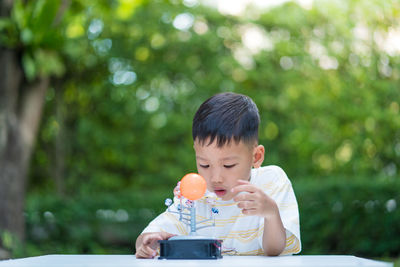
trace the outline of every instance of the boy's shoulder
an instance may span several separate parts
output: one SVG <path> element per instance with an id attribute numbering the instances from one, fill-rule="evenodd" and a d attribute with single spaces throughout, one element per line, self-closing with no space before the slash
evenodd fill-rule
<path id="1" fill-rule="evenodd" d="M 288 183 L 291 184 L 291 183 L 288 177 L 285 172 L 281 167 L 274 165 L 267 165 L 269 166 L 264 166 L 259 168 L 253 169 L 252 168 L 251 177 L 251 183 L 258 185 L 269 184 L 271 183 L 277 185 L 283 185 Z"/>

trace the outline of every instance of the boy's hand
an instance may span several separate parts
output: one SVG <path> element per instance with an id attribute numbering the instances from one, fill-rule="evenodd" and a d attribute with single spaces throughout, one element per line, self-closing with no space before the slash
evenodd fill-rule
<path id="1" fill-rule="evenodd" d="M 139 237 L 136 243 L 136 258 L 154 258 L 157 254 L 157 250 L 159 246 L 158 241 L 159 240 L 165 240 L 176 235 L 165 232 L 156 232 L 152 233 L 146 233 Z"/>
<path id="2" fill-rule="evenodd" d="M 232 192 L 237 194 L 233 199 L 236 202 L 238 202 L 237 206 L 241 209 L 243 214 L 248 215 L 255 215 L 266 218 L 273 216 L 279 215 L 279 211 L 276 202 L 270 197 L 264 193 L 261 189 L 247 181 L 243 180 L 238 180 L 239 185 L 232 188 Z M 241 192 L 245 192 L 246 193 L 239 194 Z"/>

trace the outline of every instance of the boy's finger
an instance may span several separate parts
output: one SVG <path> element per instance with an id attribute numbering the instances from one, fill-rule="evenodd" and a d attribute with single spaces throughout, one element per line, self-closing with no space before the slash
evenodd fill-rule
<path id="1" fill-rule="evenodd" d="M 244 201 L 255 201 L 256 199 L 256 195 L 251 193 L 245 192 L 239 192 L 233 199 L 233 201 L 237 202 Z"/>
<path id="2" fill-rule="evenodd" d="M 165 232 L 160 232 L 158 233 L 154 233 L 144 236 L 143 241 L 143 243 L 144 245 L 152 247 L 152 249 L 156 249 L 159 245 L 157 241 L 161 240 L 165 240 L 170 238 L 171 237 L 176 235 Z"/>
<path id="3" fill-rule="evenodd" d="M 153 234 L 148 234 L 150 235 L 146 235 L 143 237 L 142 244 L 145 245 L 150 245 L 153 241 L 155 237 L 155 235 Z"/>
<path id="4" fill-rule="evenodd" d="M 135 255 L 137 259 L 139 259 L 146 258 L 139 252 L 137 252 Z"/>
<path id="5" fill-rule="evenodd" d="M 236 181 L 240 184 L 251 184 L 249 181 L 240 179 Z"/>
<path id="6" fill-rule="evenodd" d="M 137 252 L 136 254 L 136 258 L 140 259 L 144 259 L 151 258 L 150 256 L 145 254 L 146 253 L 141 252 Z"/>
<path id="7" fill-rule="evenodd" d="M 161 239 L 159 240 L 166 240 L 174 236 L 176 236 L 176 234 L 172 234 L 167 232 L 161 232 L 160 235 Z"/>
<path id="8" fill-rule="evenodd" d="M 146 247 L 144 250 L 144 252 L 147 256 L 151 258 L 155 257 L 157 253 L 156 250 L 155 250 L 150 247 Z"/>
<path id="9" fill-rule="evenodd" d="M 137 251 L 136 256 L 136 258 L 153 258 L 156 254 L 156 252 L 155 251 L 151 249 L 149 251 L 149 247 L 142 247 L 141 249 Z"/>
<path id="10" fill-rule="evenodd" d="M 152 247 L 152 249 L 156 249 L 158 246 L 158 240 L 162 240 L 163 239 L 161 235 L 159 234 L 150 234 L 152 235 L 145 236 L 143 239 L 143 245 L 150 247 Z"/>
<path id="11" fill-rule="evenodd" d="M 250 215 L 251 216 L 256 215 L 258 214 L 256 209 L 242 209 L 242 213 L 246 215 Z"/>
<path id="12" fill-rule="evenodd" d="M 143 246 L 140 250 L 139 252 L 142 257 L 145 258 L 153 258 L 156 254 L 157 253 L 155 249 L 154 251 L 151 247 L 147 246 Z"/>
<path id="13" fill-rule="evenodd" d="M 239 207 L 237 208 L 244 209 L 249 209 L 254 208 L 254 201 L 240 201 L 241 202 L 238 202 L 237 206 Z"/>
<path id="14" fill-rule="evenodd" d="M 233 193 L 245 192 L 254 193 L 257 189 L 254 185 L 250 184 L 245 184 L 241 185 L 238 185 L 232 188 L 231 191 Z"/>
<path id="15" fill-rule="evenodd" d="M 248 191 L 243 191 L 239 190 L 241 191 L 234 189 L 236 190 L 232 190 L 232 191 L 234 195 L 233 199 L 235 202 L 244 201 L 250 200 L 249 196 L 254 194 L 253 193 Z"/>

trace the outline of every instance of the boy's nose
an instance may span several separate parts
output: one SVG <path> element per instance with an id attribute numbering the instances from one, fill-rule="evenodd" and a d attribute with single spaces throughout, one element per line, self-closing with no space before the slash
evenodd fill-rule
<path id="1" fill-rule="evenodd" d="M 211 182 L 214 184 L 222 183 L 223 179 L 222 180 L 221 173 L 218 171 L 216 171 L 212 173 L 211 178 Z"/>

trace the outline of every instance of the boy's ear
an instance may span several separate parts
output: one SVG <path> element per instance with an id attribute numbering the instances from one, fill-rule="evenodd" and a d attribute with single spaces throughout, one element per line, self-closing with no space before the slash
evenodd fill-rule
<path id="1" fill-rule="evenodd" d="M 260 168 L 264 160 L 265 149 L 263 145 L 258 145 L 254 148 L 253 157 L 253 167 L 255 168 Z"/>

